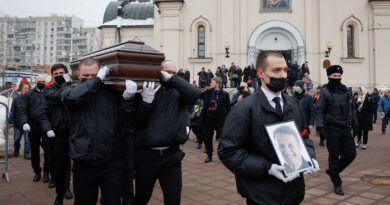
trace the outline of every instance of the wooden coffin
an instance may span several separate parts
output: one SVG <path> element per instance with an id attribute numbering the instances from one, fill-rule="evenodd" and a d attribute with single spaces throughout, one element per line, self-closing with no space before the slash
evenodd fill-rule
<path id="1" fill-rule="evenodd" d="M 93 58 L 99 61 L 102 66 L 106 66 L 110 68 L 110 72 L 104 81 L 107 84 L 112 85 L 119 89 L 124 89 L 124 83 L 127 78 L 136 81 L 140 87 L 144 81 L 152 81 L 159 82 L 161 67 L 161 63 L 165 58 L 164 54 L 148 46 L 143 42 L 135 41 L 128 41 L 97 51 L 93 52 L 82 57 L 71 63 L 71 67 L 74 81 L 78 81 L 78 66 L 80 61 L 86 58 Z"/>

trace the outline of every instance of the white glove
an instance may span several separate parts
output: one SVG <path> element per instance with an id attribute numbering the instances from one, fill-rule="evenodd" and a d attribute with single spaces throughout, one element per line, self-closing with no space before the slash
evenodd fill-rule
<path id="1" fill-rule="evenodd" d="M 161 86 L 160 85 L 155 89 L 154 90 L 155 83 L 153 82 L 144 82 L 143 87 L 141 94 L 142 97 L 144 102 L 148 103 L 152 103 L 156 92 L 160 89 Z"/>
<path id="2" fill-rule="evenodd" d="M 46 133 L 49 138 L 54 138 L 55 136 L 55 134 L 53 130 L 48 130 L 50 131 L 46 131 L 48 132 Z"/>
<path id="3" fill-rule="evenodd" d="M 186 134 L 189 135 L 190 131 L 190 130 L 189 126 L 186 126 Z"/>
<path id="4" fill-rule="evenodd" d="M 165 71 L 161 71 L 161 77 L 163 82 L 167 82 L 171 79 L 173 75 L 172 75 Z"/>
<path id="5" fill-rule="evenodd" d="M 284 177 L 283 173 L 284 167 L 276 164 L 272 164 L 270 170 L 269 168 L 268 174 L 274 176 L 285 183 L 289 182 L 299 177 L 299 173 L 292 174 L 287 176 L 288 177 Z"/>
<path id="6" fill-rule="evenodd" d="M 122 95 L 124 99 L 128 99 L 133 96 L 137 93 L 142 91 L 143 90 L 138 90 L 137 92 L 137 85 L 134 81 L 130 80 L 126 80 L 125 82 L 126 88 Z"/>
<path id="7" fill-rule="evenodd" d="M 29 125 L 30 124 L 25 123 L 23 126 L 23 131 L 29 132 L 30 130 L 31 132 L 31 129 Z"/>
<path id="8" fill-rule="evenodd" d="M 320 168 L 318 162 L 314 159 L 312 157 L 313 165 L 314 163 L 314 168 L 310 169 L 305 171 L 304 174 L 305 176 L 310 175 L 312 175 L 318 172 L 319 170 L 320 172 Z"/>
<path id="9" fill-rule="evenodd" d="M 66 80 L 64 81 L 68 83 L 71 82 L 71 78 L 69 73 L 67 73 L 63 75 L 63 78 Z"/>
<path id="10" fill-rule="evenodd" d="M 102 67 L 104 68 L 99 69 L 97 76 L 99 78 L 102 80 L 105 79 L 105 78 L 109 72 L 109 68 L 106 66 Z"/>

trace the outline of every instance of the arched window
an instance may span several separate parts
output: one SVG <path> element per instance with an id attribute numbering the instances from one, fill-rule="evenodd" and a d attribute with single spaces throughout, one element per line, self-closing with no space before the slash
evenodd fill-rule
<path id="1" fill-rule="evenodd" d="M 199 26 L 198 29 L 198 58 L 205 58 L 205 28 L 204 26 Z"/>
<path id="2" fill-rule="evenodd" d="M 347 57 L 355 57 L 355 47 L 354 43 L 355 45 L 354 38 L 355 36 L 354 31 L 354 27 L 352 25 L 348 25 L 347 28 Z"/>

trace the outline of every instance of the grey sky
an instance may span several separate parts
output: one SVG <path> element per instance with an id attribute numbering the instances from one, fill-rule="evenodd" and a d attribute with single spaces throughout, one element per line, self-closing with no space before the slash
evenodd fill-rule
<path id="1" fill-rule="evenodd" d="M 20 17 L 37 16 L 48 16 L 52 14 L 65 15 L 74 15 L 84 20 L 86 26 L 98 26 L 102 24 L 104 12 L 106 7 L 108 3 L 116 0 L 0 0 L 0 16 L 7 15 Z"/>

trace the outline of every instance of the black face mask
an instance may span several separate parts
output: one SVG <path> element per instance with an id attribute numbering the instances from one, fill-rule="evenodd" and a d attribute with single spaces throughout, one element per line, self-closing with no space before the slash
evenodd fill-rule
<path id="1" fill-rule="evenodd" d="M 62 76 L 55 76 L 54 79 L 57 84 L 62 85 L 65 81 L 64 77 Z"/>
<path id="2" fill-rule="evenodd" d="M 45 83 L 37 83 L 36 87 L 40 90 L 43 90 L 45 86 Z"/>
<path id="3" fill-rule="evenodd" d="M 336 87 L 341 86 L 341 77 L 340 79 L 328 78 L 329 82 L 329 85 Z"/>
<path id="4" fill-rule="evenodd" d="M 82 83 L 88 80 L 90 78 L 81 78 L 81 81 Z"/>
<path id="5" fill-rule="evenodd" d="M 240 92 L 241 92 L 245 89 L 244 88 L 243 86 L 239 86 L 238 88 L 237 86 L 237 90 Z"/>
<path id="6" fill-rule="evenodd" d="M 268 88 L 272 91 L 276 93 L 281 91 L 285 89 L 287 85 L 287 78 L 281 78 L 269 77 L 270 79 L 269 83 L 266 84 Z"/>

